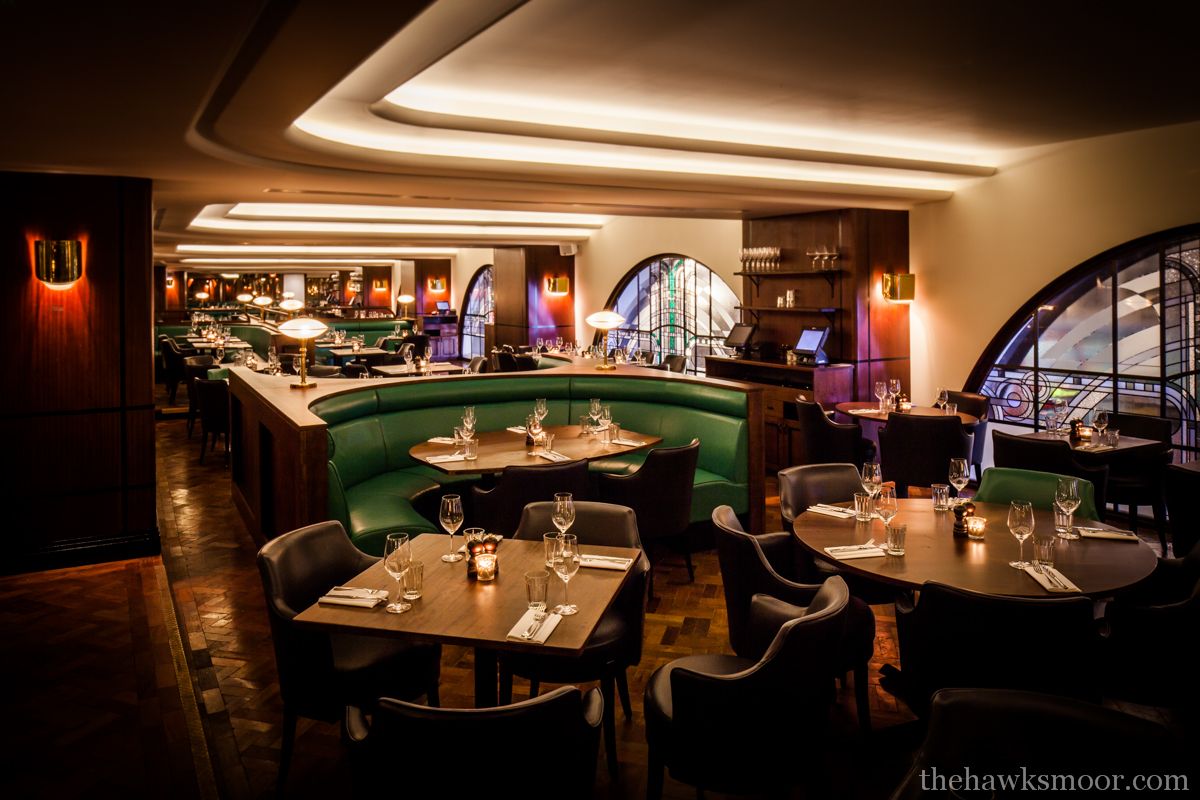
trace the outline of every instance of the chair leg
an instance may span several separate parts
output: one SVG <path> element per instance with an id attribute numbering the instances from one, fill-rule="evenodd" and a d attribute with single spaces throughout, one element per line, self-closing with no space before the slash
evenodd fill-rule
<path id="1" fill-rule="evenodd" d="M 650 744 L 648 748 L 648 760 L 647 779 L 646 800 L 661 800 L 663 789 L 665 767 L 660 753 L 654 745 Z"/>
<path id="2" fill-rule="evenodd" d="M 203 464 L 207 445 L 208 433 L 202 429 L 201 442 L 200 464 Z"/>
<path id="3" fill-rule="evenodd" d="M 632 719 L 632 712 L 631 703 L 627 679 L 626 669 L 622 669 L 616 673 L 616 684 L 624 715 L 627 720 Z"/>
<path id="4" fill-rule="evenodd" d="M 1133 533 L 1137 534 L 1138 514 L 1138 506 L 1131 503 L 1129 505 L 1129 523 L 1130 529 Z"/>
<path id="5" fill-rule="evenodd" d="M 602 724 L 603 728 L 607 761 L 610 775 L 615 778 L 618 773 L 618 764 L 616 748 L 615 709 L 615 688 L 613 675 L 608 674 L 601 679 L 600 686 L 604 704 Z"/>
<path id="6" fill-rule="evenodd" d="M 283 795 L 291 759 L 293 754 L 297 723 L 297 715 L 285 709 L 284 714 L 280 760 L 277 779 L 277 795 Z"/>
<path id="7" fill-rule="evenodd" d="M 685 549 L 684 553 L 686 565 L 689 576 L 689 583 L 695 583 L 695 572 L 692 559 L 692 554 L 690 549 L 685 541 L 684 545 Z"/>
<path id="8" fill-rule="evenodd" d="M 1160 541 L 1162 557 L 1167 559 L 1168 553 L 1168 542 L 1167 533 L 1166 510 L 1164 500 L 1158 499 L 1152 506 L 1155 523 Z"/>
<path id="9" fill-rule="evenodd" d="M 499 688 L 498 701 L 500 705 L 508 705 L 512 703 L 513 678 L 512 673 L 502 661 L 500 665 L 499 676 Z"/>
<path id="10" fill-rule="evenodd" d="M 530 699 L 534 698 L 538 696 L 540 689 L 540 681 L 537 679 L 530 679 Z"/>
<path id="11" fill-rule="evenodd" d="M 427 704 L 431 707 L 440 707 L 440 688 L 438 680 L 434 678 L 427 687 L 425 692 Z"/>
<path id="12" fill-rule="evenodd" d="M 868 736 L 871 731 L 871 724 L 869 702 L 868 663 L 864 662 L 854 668 L 855 696 L 856 706 L 861 733 Z"/>

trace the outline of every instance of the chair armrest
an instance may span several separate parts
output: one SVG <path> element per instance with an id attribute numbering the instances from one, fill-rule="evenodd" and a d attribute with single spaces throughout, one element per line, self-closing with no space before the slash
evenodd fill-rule
<path id="1" fill-rule="evenodd" d="M 585 693 L 583 699 L 583 715 L 585 724 L 592 728 L 598 728 L 601 724 L 603 717 L 604 702 L 602 694 L 598 688 L 593 688 Z"/>
<path id="2" fill-rule="evenodd" d="M 782 576 L 791 573 L 791 565 L 793 542 L 793 535 L 784 531 L 779 531 L 755 536 L 759 548 L 772 570 Z"/>

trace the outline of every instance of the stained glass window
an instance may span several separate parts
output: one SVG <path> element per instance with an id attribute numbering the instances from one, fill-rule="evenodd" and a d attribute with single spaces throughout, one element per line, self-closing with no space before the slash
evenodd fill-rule
<path id="1" fill-rule="evenodd" d="M 622 326 L 609 332 L 606 347 L 638 348 L 656 363 L 666 355 L 678 354 L 687 357 L 686 372 L 704 375 L 706 355 L 722 342 L 737 319 L 737 297 L 729 286 L 706 266 L 684 255 L 666 254 L 647 259 L 635 267 L 615 289 L 608 306 L 627 320 Z"/>
<path id="2" fill-rule="evenodd" d="M 1007 425 L 1040 428 L 1043 414 L 1055 398 L 1065 400 L 1075 417 L 1086 417 L 1097 409 L 1165 416 L 1175 421 L 1174 436 L 1178 460 L 1193 461 L 1197 451 L 1197 381 L 1200 316 L 1200 226 L 1191 226 L 1117 248 L 1072 270 L 1042 292 L 996 337 L 973 373 L 973 383 L 991 399 L 992 419 Z"/>
<path id="3" fill-rule="evenodd" d="M 485 326 L 494 324 L 494 310 L 493 269 L 492 265 L 486 265 L 477 270 L 471 280 L 466 296 L 465 308 L 461 321 L 461 353 L 463 358 L 469 359 L 478 356 L 486 356 Z"/>

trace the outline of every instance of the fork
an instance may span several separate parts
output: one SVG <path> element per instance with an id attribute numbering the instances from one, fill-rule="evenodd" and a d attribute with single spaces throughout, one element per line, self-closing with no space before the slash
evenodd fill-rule
<path id="1" fill-rule="evenodd" d="M 543 611 L 537 611 L 534 615 L 533 620 L 527 628 L 521 635 L 521 639 L 529 639 L 534 637 L 540 629 L 547 616 L 547 612 Z"/>
<path id="2" fill-rule="evenodd" d="M 1064 589 L 1068 588 L 1053 574 L 1053 572 L 1044 566 L 1039 564 L 1039 570 L 1047 579 L 1051 584 L 1057 588 Z"/>

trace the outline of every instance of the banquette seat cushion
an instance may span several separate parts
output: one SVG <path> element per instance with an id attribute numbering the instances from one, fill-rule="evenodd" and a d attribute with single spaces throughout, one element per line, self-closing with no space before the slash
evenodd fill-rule
<path id="1" fill-rule="evenodd" d="M 429 531 L 438 527 L 415 510 L 412 503 L 430 492 L 439 492 L 475 480 L 479 476 L 449 476 L 409 457 L 409 448 L 433 436 L 448 434 L 458 422 L 464 405 L 475 406 L 478 431 L 492 431 L 523 423 L 534 398 L 547 398 L 547 425 L 566 425 L 586 414 L 590 397 L 598 397 L 613 407 L 613 416 L 625 429 L 663 437 L 664 446 L 684 445 L 699 436 L 701 445 L 691 512 L 692 521 L 705 522 L 716 505 L 729 504 L 740 514 L 749 510 L 747 399 L 742 392 L 700 384 L 621 377 L 527 374 L 520 377 L 488 376 L 358 389 L 316 401 L 310 408 L 328 424 L 329 516 L 342 522 L 355 544 L 367 553 L 380 554 L 388 531 Z M 636 469 L 645 458 L 644 452 L 593 462 L 592 471 L 627 472 Z"/>

